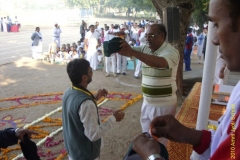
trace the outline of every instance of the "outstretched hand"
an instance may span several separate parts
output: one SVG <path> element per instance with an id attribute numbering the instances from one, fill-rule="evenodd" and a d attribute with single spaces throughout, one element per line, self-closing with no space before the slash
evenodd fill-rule
<path id="1" fill-rule="evenodd" d="M 124 40 L 122 40 L 121 43 L 120 48 L 122 49 L 117 53 L 124 56 L 131 57 L 133 52 L 134 52 L 134 51 L 128 43 Z"/>
<path id="2" fill-rule="evenodd" d="M 116 119 L 117 122 L 120 122 L 123 118 L 124 120 L 125 113 L 120 109 L 121 110 L 116 110 L 113 115 Z"/>
<path id="3" fill-rule="evenodd" d="M 103 88 L 104 89 L 99 89 L 97 95 L 95 96 L 96 100 L 98 100 L 102 97 L 104 96 L 105 98 L 107 96 L 108 92 L 107 90 Z"/>
<path id="4" fill-rule="evenodd" d="M 167 138 L 168 139 L 172 141 L 184 143 L 188 143 L 194 145 L 194 146 L 200 143 L 201 138 L 202 134 L 202 131 L 195 130 L 187 127 L 183 125 L 176 119 L 171 115 L 167 115 L 163 116 L 160 116 L 155 118 L 151 123 L 151 132 L 154 136 Z"/>
<path id="5" fill-rule="evenodd" d="M 39 134 L 36 132 L 31 130 L 19 128 L 16 130 L 16 135 L 18 139 L 23 140 L 23 137 L 26 133 L 30 139 L 31 137 L 31 135 L 34 134 Z"/>
<path id="6" fill-rule="evenodd" d="M 141 134 L 134 138 L 133 142 L 134 146 L 133 144 L 133 150 L 137 152 L 142 158 L 142 159 L 146 159 L 151 155 L 156 154 L 160 154 L 160 147 L 157 141 L 152 138 L 151 138 L 149 134 Z"/>

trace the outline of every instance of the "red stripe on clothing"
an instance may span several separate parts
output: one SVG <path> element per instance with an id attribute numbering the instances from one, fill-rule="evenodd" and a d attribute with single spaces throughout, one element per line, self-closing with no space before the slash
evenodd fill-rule
<path id="1" fill-rule="evenodd" d="M 211 139 L 211 133 L 210 131 L 202 130 L 202 134 L 201 141 L 199 145 L 193 147 L 193 150 L 199 154 L 202 154 L 206 149 L 210 147 Z"/>

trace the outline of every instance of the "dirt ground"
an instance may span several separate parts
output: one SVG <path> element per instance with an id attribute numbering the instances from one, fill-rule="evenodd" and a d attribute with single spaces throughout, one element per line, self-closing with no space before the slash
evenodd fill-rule
<path id="1" fill-rule="evenodd" d="M 8 98 L 17 96 L 30 95 L 43 94 L 57 92 L 64 92 L 65 89 L 71 85 L 66 72 L 66 65 L 50 65 L 49 63 L 40 61 L 34 61 L 30 58 L 23 58 L 15 62 L 0 66 L 0 72 L 1 98 Z M 141 133 L 141 130 L 139 120 L 141 104 L 141 100 L 140 102 L 136 103 L 127 109 L 125 118 L 121 123 L 116 123 L 112 129 L 105 135 L 104 140 L 104 147 L 101 152 L 101 159 L 105 160 L 106 159 L 110 160 L 113 159 L 122 159 L 124 155 L 127 151 L 129 143 L 132 139 L 136 135 Z M 109 91 L 120 92 L 141 93 L 140 88 L 140 84 L 141 80 L 133 78 L 133 71 L 128 71 L 126 76 L 121 75 L 117 78 L 113 77 L 105 77 L 105 72 L 98 70 L 93 72 L 93 80 L 89 86 L 89 90 L 95 91 L 101 88 L 105 88 Z M 27 110 L 23 109 L 9 112 L 5 111 L 1 112 L 1 117 L 11 113 L 14 117 L 19 117 L 27 115 L 27 121 L 31 122 L 36 119 L 41 117 L 52 110 L 47 107 L 41 106 L 37 107 L 33 107 Z M 120 84 L 119 81 L 126 83 L 127 85 Z M 129 85 L 133 85 L 135 87 L 130 87 Z"/>

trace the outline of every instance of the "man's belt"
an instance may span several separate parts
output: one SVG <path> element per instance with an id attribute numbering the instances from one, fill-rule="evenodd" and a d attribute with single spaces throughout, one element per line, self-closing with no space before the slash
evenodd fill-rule
<path id="1" fill-rule="evenodd" d="M 59 38 L 59 36 L 58 36 L 54 36 L 52 37 Z"/>

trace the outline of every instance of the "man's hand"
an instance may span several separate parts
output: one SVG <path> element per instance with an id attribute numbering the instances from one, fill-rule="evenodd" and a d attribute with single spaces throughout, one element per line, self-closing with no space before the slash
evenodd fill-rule
<path id="1" fill-rule="evenodd" d="M 118 53 L 121 55 L 129 57 L 133 56 L 132 55 L 131 53 L 135 52 L 134 51 L 128 43 L 124 40 L 121 41 L 122 44 L 120 45 L 121 49 Z"/>
<path id="2" fill-rule="evenodd" d="M 113 115 L 116 119 L 117 122 L 121 121 L 123 119 L 125 115 L 125 113 L 121 110 L 116 110 Z"/>
<path id="3" fill-rule="evenodd" d="M 160 154 L 160 147 L 157 141 L 152 138 L 149 137 L 151 136 L 144 134 L 142 134 L 134 138 L 133 143 L 134 144 L 133 147 L 134 151 L 135 151 L 143 158 L 141 159 L 146 159 L 151 155 L 156 154 Z"/>
<path id="4" fill-rule="evenodd" d="M 220 79 L 224 79 L 224 71 L 226 67 L 226 65 L 224 65 L 221 69 L 219 73 L 219 77 Z"/>
<path id="5" fill-rule="evenodd" d="M 98 100 L 102 97 L 104 96 L 105 98 L 107 96 L 108 92 L 106 89 L 99 89 L 97 95 L 95 96 L 96 100 Z"/>
<path id="6" fill-rule="evenodd" d="M 202 131 L 198 131 L 193 129 L 191 129 L 183 125 L 171 115 L 167 115 L 163 116 L 160 116 L 155 118 L 151 123 L 151 130 L 152 134 L 160 138 L 161 137 L 167 138 L 168 139 L 172 141 L 184 143 L 188 143 L 193 145 L 194 146 L 199 144 L 201 139 L 202 133 Z"/>
<path id="7" fill-rule="evenodd" d="M 23 129 L 20 128 L 16 129 L 15 133 L 16 131 L 16 137 L 19 139 L 23 140 L 23 137 L 26 133 L 30 139 L 31 137 L 31 135 L 34 134 L 39 134 L 37 132 L 26 129 Z"/>

